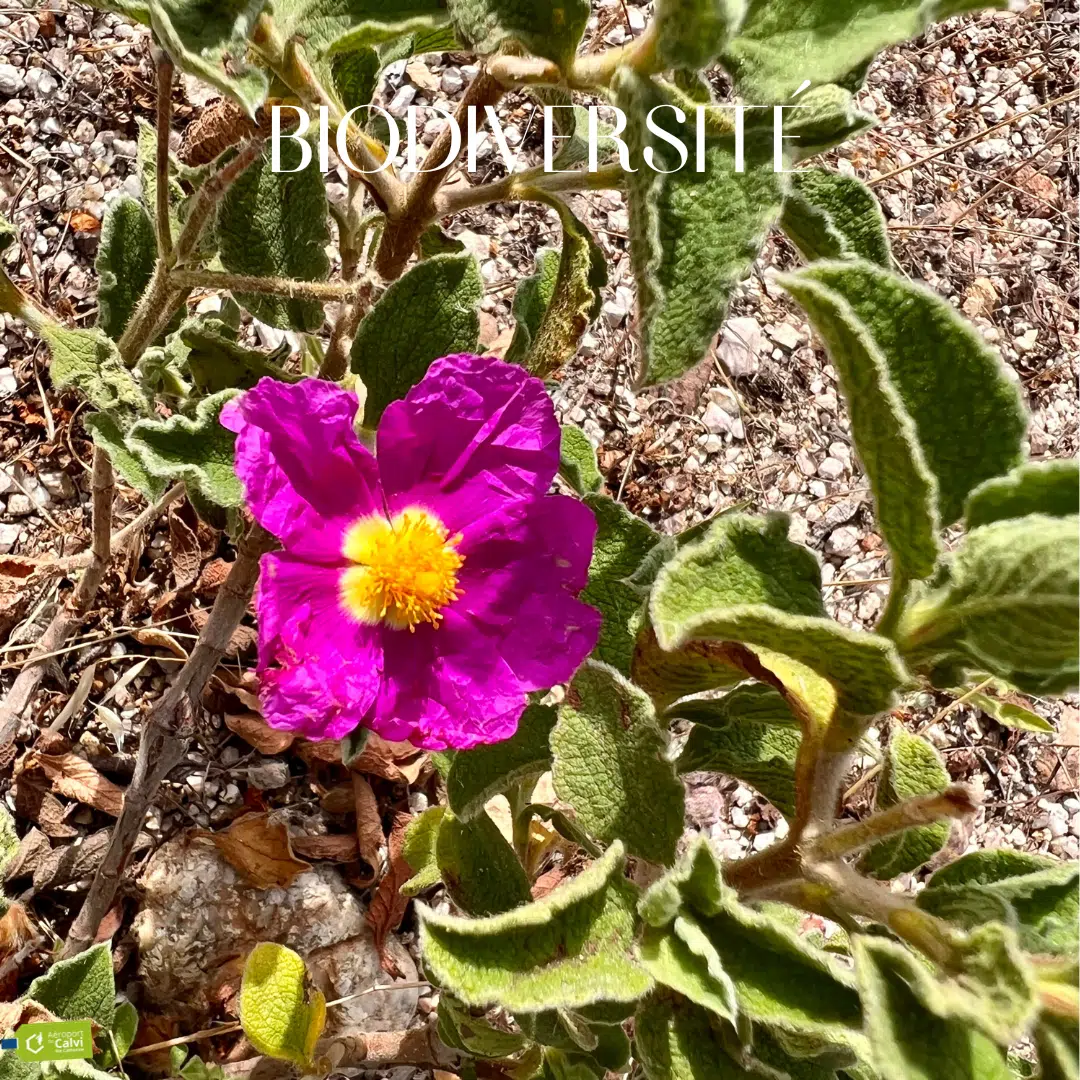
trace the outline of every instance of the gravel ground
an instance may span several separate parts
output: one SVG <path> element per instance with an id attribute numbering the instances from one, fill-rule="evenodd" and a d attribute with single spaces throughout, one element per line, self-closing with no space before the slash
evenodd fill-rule
<path id="1" fill-rule="evenodd" d="M 829 155 L 834 166 L 873 185 L 884 209 L 899 268 L 953 301 L 1000 351 L 1023 388 L 1032 412 L 1031 453 L 1037 459 L 1077 454 L 1077 102 L 1065 101 L 1076 89 L 1078 4 L 1073 0 L 951 20 L 877 60 L 859 102 L 880 126 Z M 820 552 L 829 607 L 843 624 L 870 626 L 883 608 L 886 565 L 832 370 L 801 315 L 769 278 L 797 261 L 786 239 L 773 233 L 706 363 L 676 384 L 639 394 L 632 388 L 634 287 L 628 259 L 628 215 L 622 196 L 611 191 L 572 199 L 610 259 L 603 311 L 555 393 L 558 410 L 594 440 L 609 491 L 664 531 L 675 532 L 734 503 L 790 512 L 793 537 Z M 0 212 L 17 224 L 20 243 L 4 257 L 7 269 L 37 298 L 74 324 L 91 325 L 96 310 L 94 260 L 104 208 L 121 190 L 137 194 L 136 120 L 153 115 L 153 76 L 145 30 L 65 0 L 37 9 L 0 0 Z M 69 703 L 85 671 L 88 696 L 64 721 L 70 741 L 121 783 L 130 772 L 138 717 L 166 686 L 222 578 L 221 540 L 181 511 L 162 521 L 110 582 L 78 648 L 63 657 L 26 728 L 49 723 Z M 9 318 L 0 323 L 0 554 L 11 556 L 0 570 L 0 688 L 18 667 L 13 646 L 35 639 L 57 586 L 27 559 L 80 551 L 88 537 L 88 442 L 80 424 L 81 400 L 49 388 L 43 348 Z M 975 846 L 1007 846 L 1080 858 L 1080 802 L 1076 793 L 1080 712 L 1074 701 L 1030 703 L 1057 726 L 1055 736 L 1011 730 L 945 695 L 920 694 L 897 711 L 941 748 L 951 774 L 982 791 L 985 806 L 938 861 Z M 254 703 L 235 669 L 211 723 L 146 828 L 155 843 L 191 827 L 222 827 L 244 809 L 289 808 L 318 833 L 331 781 L 313 781 L 297 755 L 259 751 L 223 723 L 224 712 L 249 713 Z M 555 216 L 532 204 L 468 211 L 449 227 L 479 259 L 486 284 L 481 340 L 497 350 L 509 341 L 513 292 L 541 245 L 559 242 Z M 709 831 L 727 857 L 759 850 L 783 835 L 784 821 L 746 787 L 701 775 L 688 790 L 688 826 Z M 382 94 L 391 109 L 458 98 L 474 70 L 450 53 L 392 71 Z M 589 47 L 620 43 L 644 27 L 649 7 L 605 0 L 594 5 Z M 500 108 L 509 144 L 530 153 L 540 144 L 530 101 L 513 95 Z M 176 96 L 177 132 L 200 114 L 209 96 L 185 78 Z M 378 780 L 381 805 L 424 799 L 419 781 Z M 62 819 L 83 834 L 108 824 L 95 809 L 75 805 Z M 134 492 L 121 492 L 117 519 L 129 520 L 141 506 Z M 502 169 L 490 147 L 479 157 L 484 180 Z M 281 332 L 253 326 L 263 345 L 277 345 Z M 852 795 L 857 810 L 873 796 L 869 783 Z M 195 570 L 178 585 L 180 551 Z M 345 192 L 331 176 L 331 197 Z"/>

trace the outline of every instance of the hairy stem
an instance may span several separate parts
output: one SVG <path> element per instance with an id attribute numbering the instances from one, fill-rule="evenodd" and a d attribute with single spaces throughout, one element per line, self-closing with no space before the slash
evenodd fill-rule
<path id="1" fill-rule="evenodd" d="M 360 296 L 341 301 L 333 323 L 329 344 L 318 374 L 320 378 L 338 382 L 348 370 L 350 348 L 365 307 Z M 339 249 L 341 257 L 341 280 L 349 284 L 355 281 L 359 270 L 364 233 L 361 218 L 364 189 L 356 177 L 350 174 L 346 210 L 339 221 Z"/>
<path id="2" fill-rule="evenodd" d="M 655 18 L 638 38 L 620 47 L 606 50 L 600 53 L 576 58 L 569 73 L 568 82 L 571 87 L 577 89 L 587 89 L 609 85 L 618 67 L 631 66 L 643 74 L 649 74 L 655 71 L 657 35 Z"/>
<path id="3" fill-rule="evenodd" d="M 979 806 L 965 785 L 953 784 L 942 792 L 907 799 L 863 821 L 839 827 L 817 838 L 804 854 L 808 860 L 829 861 L 855 853 L 882 839 L 910 828 L 934 823 L 943 820 L 961 819 L 975 812 Z"/>
<path id="4" fill-rule="evenodd" d="M 440 217 L 456 214 L 472 207 L 517 199 L 528 199 L 530 191 L 557 193 L 619 189 L 623 184 L 625 173 L 620 166 L 604 166 L 594 172 L 575 170 L 559 173 L 545 173 L 541 167 L 510 175 L 488 184 L 454 187 L 440 192 L 435 201 L 435 216 Z"/>
<path id="5" fill-rule="evenodd" d="M 0 752 L 12 744 L 17 733 L 21 716 L 36 693 L 46 670 L 47 657 L 55 653 L 81 624 L 92 604 L 111 559 L 111 512 L 114 490 L 113 470 L 106 452 L 97 446 L 94 451 L 92 474 L 92 536 L 91 557 L 68 601 L 62 606 L 36 644 L 34 649 L 0 706 Z"/>
<path id="6" fill-rule="evenodd" d="M 442 129 L 425 156 L 421 171 L 407 187 L 404 203 L 399 212 L 389 213 L 376 257 L 376 270 L 385 280 L 394 280 L 400 276 L 418 244 L 423 231 L 437 216 L 435 201 L 440 188 L 457 162 L 457 154 L 448 160 L 451 147 L 453 126 L 449 124 Z M 507 88 L 483 69 L 468 87 L 455 113 L 455 123 L 460 127 L 466 124 L 470 107 L 483 111 L 487 105 L 495 105 Z"/>
<path id="7" fill-rule="evenodd" d="M 876 633 L 888 637 L 894 637 L 907 599 L 911 584 L 911 580 L 900 574 L 894 574 L 890 586 L 887 602 L 881 617 L 875 629 Z"/>
<path id="8" fill-rule="evenodd" d="M 322 302 L 354 298 L 363 286 L 353 281 L 328 282 L 254 276 L 207 270 L 173 270 L 168 277 L 173 287 L 187 291 L 198 288 L 203 288 L 250 293 L 260 293 L 282 297 L 307 299 Z"/>
<path id="9" fill-rule="evenodd" d="M 174 72 L 174 66 L 170 57 L 162 50 L 155 48 L 157 100 L 156 117 L 156 190 L 155 225 L 159 258 L 168 261 L 172 250 L 169 196 L 169 141 L 171 130 L 172 102 L 171 97 Z"/>
<path id="10" fill-rule="evenodd" d="M 185 756 L 202 693 L 211 674 L 227 651 L 232 634 L 244 616 L 258 577 L 260 556 L 274 547 L 277 541 L 257 524 L 239 545 L 237 558 L 218 594 L 209 617 L 190 656 L 181 669 L 174 683 L 148 714 L 144 722 L 134 776 L 125 794 L 123 809 L 115 825 L 108 848 L 81 909 L 71 927 L 63 950 L 65 958 L 80 953 L 92 944 L 101 921 L 111 905 L 135 841 L 162 781 Z"/>

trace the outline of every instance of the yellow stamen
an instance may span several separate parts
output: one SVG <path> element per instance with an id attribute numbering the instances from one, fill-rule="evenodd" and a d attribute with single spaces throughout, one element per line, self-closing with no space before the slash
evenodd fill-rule
<path id="1" fill-rule="evenodd" d="M 465 560 L 455 549 L 462 539 L 461 533 L 451 537 L 443 524 L 429 511 L 417 507 L 403 510 L 390 521 L 378 514 L 363 518 L 350 527 L 344 538 L 343 554 L 353 565 L 340 578 L 340 595 L 343 606 L 358 621 L 372 625 L 383 622 L 394 628 L 414 631 L 418 623 L 427 622 L 437 627 L 443 618 L 442 609 L 461 595 L 457 587 L 457 573 Z"/>

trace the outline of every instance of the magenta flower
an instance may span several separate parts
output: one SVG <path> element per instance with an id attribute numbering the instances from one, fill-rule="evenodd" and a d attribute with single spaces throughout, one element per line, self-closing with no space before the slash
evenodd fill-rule
<path id="1" fill-rule="evenodd" d="M 576 598 L 586 581 L 596 527 L 591 510 L 573 498 L 547 494 L 559 463 L 560 429 L 541 381 L 495 358 L 460 355 L 439 359 L 405 398 L 387 407 L 377 432 L 377 459 L 354 434 L 357 397 L 331 383 L 310 379 L 292 386 L 267 378 L 222 410 L 222 424 L 236 433 L 236 467 L 254 517 L 281 541 L 283 551 L 264 556 L 258 597 L 260 678 L 265 716 L 271 725 L 314 738 L 339 738 L 361 723 L 389 740 L 409 740 L 430 750 L 497 742 L 513 734 L 529 693 L 567 680 L 596 644 L 601 615 Z"/>

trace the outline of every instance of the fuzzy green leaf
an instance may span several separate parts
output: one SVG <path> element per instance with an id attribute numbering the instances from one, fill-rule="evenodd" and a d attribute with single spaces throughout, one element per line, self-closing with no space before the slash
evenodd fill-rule
<path id="1" fill-rule="evenodd" d="M 762 135 L 750 132 L 745 139 L 745 171 L 736 172 L 734 139 L 706 138 L 704 171 L 698 172 L 691 160 L 682 168 L 676 149 L 647 130 L 646 117 L 655 106 L 667 103 L 655 84 L 641 78 L 629 68 L 621 68 L 614 80 L 617 104 L 627 113 L 627 143 L 636 172 L 627 175 L 631 256 L 638 288 L 642 358 L 641 383 L 652 384 L 675 379 L 699 363 L 724 319 L 733 290 L 746 275 L 782 205 L 784 174 L 774 172 L 771 143 Z M 653 115 L 653 120 L 689 148 L 696 146 L 694 131 L 667 108 Z M 653 168 L 643 159 L 646 148 L 653 150 Z"/>
<path id="2" fill-rule="evenodd" d="M 738 36 L 729 45 L 722 58 L 725 67 L 735 76 L 740 95 L 757 104 L 786 101 L 807 79 L 817 83 L 838 83 L 860 78 L 878 50 L 917 36 L 932 22 L 959 12 L 985 6 L 1004 6 L 979 0 L 828 0 L 749 0 L 747 13 Z"/>
<path id="3" fill-rule="evenodd" d="M 289 382 L 297 382 L 297 377 L 284 371 L 277 360 L 288 360 L 289 346 L 285 343 L 271 354 L 242 345 L 228 326 L 218 319 L 195 316 L 184 321 L 168 342 L 168 349 L 183 369 L 190 373 L 193 382 L 200 395 L 213 395 L 229 389 L 251 389 L 263 376 Z"/>
<path id="4" fill-rule="evenodd" d="M 1070 1020 L 1046 1015 L 1036 1028 L 1034 1035 L 1040 1067 L 1040 1080 L 1078 1080 L 1080 1076 L 1080 1050 L 1075 1023 Z"/>
<path id="5" fill-rule="evenodd" d="M 446 0 L 274 0 L 275 24 L 282 38 L 301 38 L 308 53 L 315 56 L 344 53 L 373 47 L 399 44 L 410 35 L 425 36 L 441 32 L 447 21 Z M 432 45 L 432 50 L 454 47 L 449 43 Z M 387 64 L 400 57 L 382 58 L 382 63 Z"/>
<path id="6" fill-rule="evenodd" d="M 373 47 L 363 47 L 335 55 L 330 62 L 331 80 L 333 87 L 345 110 L 350 111 L 370 103 L 378 86 L 381 63 L 378 52 Z"/>
<path id="7" fill-rule="evenodd" d="M 820 168 L 807 168 L 794 172 L 779 225 L 808 262 L 825 259 L 860 258 L 887 268 L 891 266 L 892 261 L 884 217 L 874 194 L 859 179 Z"/>
<path id="8" fill-rule="evenodd" d="M 884 1080 L 1010 1080 L 1003 1055 L 987 1036 L 977 1029 L 949 998 L 948 991 L 920 961 L 902 946 L 883 938 L 856 935 L 854 939 L 856 970 L 865 1009 L 875 1068 Z"/>
<path id="9" fill-rule="evenodd" d="M 219 419 L 222 408 L 238 392 L 227 390 L 199 401 L 194 419 L 178 414 L 164 421 L 144 420 L 134 424 L 126 441 L 151 475 L 167 481 L 183 480 L 197 495 L 220 507 L 239 507 L 243 501 L 243 491 L 234 469 L 235 434 L 222 426 Z"/>
<path id="10" fill-rule="evenodd" d="M 441 822 L 436 841 L 436 857 L 439 873 L 451 898 L 460 909 L 472 916 L 486 916 L 495 915 L 529 902 L 531 898 L 529 881 L 517 857 L 493 820 L 487 813 L 481 813 L 466 823 L 448 812 Z"/>
<path id="11" fill-rule="evenodd" d="M 1080 944 L 1080 868 L 1074 863 L 1061 863 L 1049 858 L 1004 850 L 969 853 L 935 873 L 917 899 L 920 908 L 969 928 L 979 927 L 991 916 L 1016 927 L 1022 947 L 1029 952 L 1074 957 Z"/>
<path id="12" fill-rule="evenodd" d="M 641 1003 L 635 1017 L 635 1043 L 636 1051 L 648 1080 L 739 1080 L 749 1075 L 726 1051 L 719 1020 L 697 1004 L 656 994 Z"/>
<path id="13" fill-rule="evenodd" d="M 888 364 L 873 339 L 843 296 L 817 281 L 807 278 L 805 274 L 783 276 L 777 280 L 806 311 L 813 325 L 826 344 L 848 405 L 854 443 L 865 469 L 873 492 L 878 523 L 891 552 L 895 574 L 908 580 L 927 577 L 933 571 L 939 554 L 936 482 L 924 458 L 915 427 L 890 376 Z"/>
<path id="14" fill-rule="evenodd" d="M 533 1012 L 559 1007 L 575 1009 L 598 1001 L 634 1001 L 649 989 L 652 980 L 630 955 L 634 931 L 634 889 L 623 878 L 624 855 L 622 845 L 616 841 L 603 856 L 575 878 L 557 887 L 543 899 L 485 919 L 469 919 L 437 914 L 422 904 L 417 906 L 425 964 L 436 980 L 467 1004 L 479 1006 L 496 1003 L 512 1011 Z"/>
<path id="15" fill-rule="evenodd" d="M 1031 694 L 1065 693 L 1077 684 L 1080 627 L 1078 623 L 1078 518 L 1031 515 L 1024 518 L 1002 520 L 972 531 L 948 563 L 948 582 L 916 602 L 902 617 L 898 637 L 901 648 L 917 665 L 928 658 L 955 657 L 977 670 L 986 671 Z"/>
<path id="16" fill-rule="evenodd" d="M 603 487 L 603 477 L 598 469 L 595 450 L 591 442 L 582 430 L 570 424 L 563 424 L 561 431 L 560 461 L 559 474 L 573 489 L 580 496 L 596 493 Z"/>
<path id="17" fill-rule="evenodd" d="M 642 607 L 642 597 L 628 582 L 661 539 L 647 524 L 611 498 L 597 494 L 586 496 L 584 500 L 596 516 L 598 528 L 586 587 L 580 596 L 583 601 L 600 610 L 603 620 L 598 643 L 592 655 L 627 675 L 630 669 L 636 626 L 632 626 Z"/>
<path id="18" fill-rule="evenodd" d="M 6 807 L 0 804 L 0 880 L 2 880 L 5 867 L 17 850 L 20 842 L 16 830 L 14 820 Z"/>
<path id="19" fill-rule="evenodd" d="M 122 480 L 133 487 L 150 500 L 158 498 L 165 490 L 165 481 L 147 471 L 139 454 L 130 448 L 119 425 L 109 412 L 98 412 L 85 417 L 83 422 L 95 445 L 99 446 L 107 452 L 114 469 Z"/>
<path id="20" fill-rule="evenodd" d="M 325 999 L 321 992 L 314 990 L 309 1003 L 305 987 L 306 970 L 303 958 L 291 949 L 275 943 L 264 942 L 255 946 L 245 961 L 240 998 L 240 1019 L 245 1034 L 257 1051 L 271 1057 L 292 1062 L 309 1072 L 314 1070 L 313 1057 L 315 1045 L 325 1025 L 326 1013 Z"/>
<path id="21" fill-rule="evenodd" d="M 230 188 L 220 206 L 217 223 L 221 262 L 226 270 L 239 274 L 316 281 L 327 280 L 330 266 L 325 247 L 328 241 L 328 207 L 323 176 L 313 164 L 297 172 L 288 172 L 300 164 L 300 144 L 292 139 L 281 142 L 281 172 L 272 172 L 269 150 L 242 174 Z M 257 319 L 279 328 L 316 332 L 324 322 L 323 306 L 316 301 L 247 293 L 237 298 Z"/>
<path id="22" fill-rule="evenodd" d="M 215 87 L 222 93 L 233 98 L 252 116 L 265 99 L 268 86 L 266 73 L 245 62 L 248 38 L 268 0 L 231 0 L 226 4 L 211 0 L 148 0 L 149 23 L 156 39 L 180 69 Z"/>
<path id="23" fill-rule="evenodd" d="M 980 692 L 964 692 L 957 689 L 956 697 L 964 696 L 972 707 L 978 709 L 1004 726 L 1017 729 L 1042 733 L 1055 733 L 1053 725 L 1033 711 L 1008 701 L 1003 701 Z"/>
<path id="24" fill-rule="evenodd" d="M 505 355 L 506 362 L 524 364 L 553 296 L 561 262 L 560 255 L 556 249 L 544 247 L 538 250 L 535 259 L 535 273 L 522 279 L 515 292 L 512 310 L 515 321 L 514 333 Z"/>
<path id="25" fill-rule="evenodd" d="M 949 785 L 950 778 L 939 753 L 928 741 L 907 731 L 897 723 L 893 730 L 886 753 L 885 766 L 876 796 L 876 808 L 880 811 L 908 798 L 942 791 Z M 885 880 L 916 870 L 941 850 L 948 841 L 950 830 L 948 822 L 939 822 L 909 829 L 880 841 L 869 848 L 862 858 L 860 869 L 872 877 Z"/>
<path id="26" fill-rule="evenodd" d="M 483 294 L 483 284 L 475 258 L 470 255 L 439 255 L 423 260 L 390 286 L 362 322 L 351 350 L 351 370 L 361 377 L 367 389 L 363 424 L 375 428 L 387 405 L 405 396 L 409 389 L 422 379 L 431 363 L 439 357 L 475 351 L 479 332 L 478 306 Z"/>
<path id="27" fill-rule="evenodd" d="M 115 987 L 110 949 L 108 943 L 101 943 L 70 959 L 58 961 L 43 975 L 32 981 L 26 995 L 45 1007 L 60 1020 L 76 1020 L 89 1019 L 106 1029 L 112 1029 L 115 1017 Z"/>
<path id="28" fill-rule="evenodd" d="M 559 798 L 573 807 L 580 823 L 589 833 L 603 841 L 623 840 L 629 853 L 660 864 L 671 863 L 682 830 L 685 794 L 672 765 L 665 757 L 667 738 L 657 723 L 651 699 L 612 668 L 592 662 L 580 670 L 571 683 L 551 736 L 553 785 Z"/>
<path id="29" fill-rule="evenodd" d="M 525 1049 L 529 1041 L 525 1035 L 496 1028 L 482 1017 L 473 1016 L 465 1006 L 445 991 L 439 998 L 437 1031 L 440 1039 L 445 1045 L 474 1057 L 489 1059 L 500 1059 L 509 1057 Z"/>
<path id="30" fill-rule="evenodd" d="M 72 330 L 50 321 L 42 327 L 41 335 L 51 351 L 50 375 L 55 386 L 71 386 L 82 392 L 96 408 L 128 417 L 147 412 L 148 402 L 145 394 L 123 362 L 114 342 L 100 330 Z"/>
<path id="31" fill-rule="evenodd" d="M 710 66 L 722 52 L 730 37 L 736 32 L 743 17 L 746 5 L 745 0 L 661 0 L 656 4 L 655 25 L 657 66 L 662 69 L 674 68 L 692 70 Z"/>
<path id="32" fill-rule="evenodd" d="M 1027 419 L 1017 387 L 998 356 L 947 302 L 924 287 L 865 261 L 814 264 L 796 276 L 810 279 L 842 296 L 877 347 L 904 407 L 914 423 L 926 464 L 938 482 L 939 520 L 945 527 L 961 517 L 968 494 L 983 481 L 1001 475 L 1020 463 Z"/>
<path id="33" fill-rule="evenodd" d="M 788 817 L 793 814 L 795 802 L 795 764 L 801 742 L 798 722 L 781 694 L 771 687 L 761 684 L 750 684 L 736 689 L 719 699 L 684 703 L 673 707 L 670 716 L 693 720 L 694 725 L 676 764 L 680 774 L 703 771 L 724 773 L 754 787 Z"/>
<path id="34" fill-rule="evenodd" d="M 450 809 L 465 822 L 481 815 L 487 802 L 521 781 L 535 780 L 551 767 L 550 735 L 556 721 L 556 712 L 552 707 L 534 704 L 526 707 L 513 737 L 498 743 L 456 753 L 446 779 L 447 799 Z"/>
<path id="35" fill-rule="evenodd" d="M 114 1068 L 118 1061 L 124 1058 L 133 1044 L 138 1030 L 139 1022 L 138 1012 L 132 1003 L 124 998 L 116 1002 L 113 1026 L 111 1030 L 112 1039 L 101 1039 L 105 1044 L 104 1049 L 95 1056 L 95 1064 L 104 1069 Z M 115 1042 L 117 1054 L 113 1052 L 112 1042 Z"/>
<path id="36" fill-rule="evenodd" d="M 965 510 L 965 526 L 969 530 L 1001 520 L 1023 517 L 1029 514 L 1042 514 L 1054 517 L 1063 517 L 1080 514 L 1080 463 L 1074 459 L 1067 461 L 1028 462 L 1005 476 L 997 477 L 987 481 L 970 493 Z"/>
<path id="37" fill-rule="evenodd" d="M 538 276 L 522 283 L 522 288 L 535 281 L 523 300 L 521 315 L 506 360 L 520 364 L 539 377 L 548 378 L 575 355 L 579 341 L 599 313 L 601 304 L 601 289 L 608 283 L 605 257 L 589 231 L 561 199 L 542 196 L 537 192 L 535 196 L 555 209 L 560 217 L 563 241 L 554 279 L 551 281 L 551 255 L 543 252 L 543 262 L 538 257 Z M 518 300 L 515 296 L 515 319 L 519 318 Z"/>
<path id="38" fill-rule="evenodd" d="M 570 65 L 580 41 L 590 12 L 588 0 L 449 0 L 449 12 L 457 34 L 464 43 L 482 55 L 494 52 L 509 41 L 518 41 L 530 52 L 551 60 L 564 69 Z"/>
<path id="39" fill-rule="evenodd" d="M 412 897 L 441 881 L 436 852 L 438 835 L 447 809 L 441 806 L 432 806 L 415 818 L 407 827 L 401 853 L 414 875 L 399 890 L 403 895 Z"/>
<path id="40" fill-rule="evenodd" d="M 787 153 L 796 164 L 854 138 L 876 125 L 876 117 L 859 110 L 851 90 L 832 83 L 813 87 L 798 96 L 797 107 L 784 109 L 783 127 Z M 772 124 L 771 110 L 760 110 L 750 124 Z"/>
<path id="41" fill-rule="evenodd" d="M 98 324 L 110 338 L 118 341 L 152 276 L 157 254 L 153 221 L 139 201 L 127 195 L 123 195 L 109 206 L 102 225 L 100 244 L 95 264 L 99 277 L 98 306 Z"/>
<path id="42" fill-rule="evenodd" d="M 674 869 L 648 889 L 640 904 L 640 913 L 648 925 L 663 930 L 683 916 L 691 916 L 701 934 L 689 937 L 695 954 L 709 960 L 711 970 L 722 970 L 734 985 L 739 1014 L 789 1038 L 863 1051 L 861 1007 L 851 974 L 825 953 L 809 945 L 782 920 L 740 904 L 734 891 L 723 884 L 720 863 L 705 838 L 698 838 Z"/>

